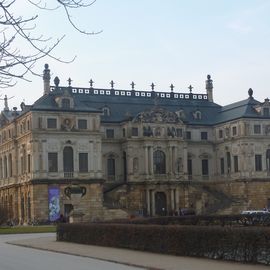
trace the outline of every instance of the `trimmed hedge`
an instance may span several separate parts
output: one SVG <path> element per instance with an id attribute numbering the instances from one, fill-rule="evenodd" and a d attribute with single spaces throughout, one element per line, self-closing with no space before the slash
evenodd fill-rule
<path id="1" fill-rule="evenodd" d="M 59 224 L 57 227 L 57 241 L 66 241 L 78 243 L 132 249 L 167 254 L 185 256 L 208 257 L 206 258 L 229 260 L 253 263 L 257 263 L 270 264 L 270 228 L 262 227 L 232 227 L 210 226 L 186 226 L 170 225 L 166 226 L 156 225 L 111 224 L 98 223 L 94 224 Z"/>

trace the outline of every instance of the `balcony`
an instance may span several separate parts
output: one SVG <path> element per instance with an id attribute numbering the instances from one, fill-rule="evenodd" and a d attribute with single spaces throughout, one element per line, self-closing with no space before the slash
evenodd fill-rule
<path id="1" fill-rule="evenodd" d="M 69 179 L 70 179 L 74 178 L 74 172 L 64 172 L 64 178 Z"/>

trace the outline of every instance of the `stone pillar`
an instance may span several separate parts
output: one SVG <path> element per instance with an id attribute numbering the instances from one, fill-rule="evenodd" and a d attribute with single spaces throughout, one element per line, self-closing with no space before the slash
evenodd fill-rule
<path id="1" fill-rule="evenodd" d="M 155 214 L 155 194 L 154 190 L 152 190 L 151 195 L 152 199 L 151 197 L 152 203 L 152 216 L 156 215 Z"/>
<path id="2" fill-rule="evenodd" d="M 185 179 L 188 179 L 188 155 L 187 148 L 188 147 L 184 146 L 183 153 L 183 171 Z"/>
<path id="3" fill-rule="evenodd" d="M 175 190 L 173 189 L 172 188 L 170 194 L 171 192 L 170 196 L 171 194 L 171 209 L 173 213 L 175 210 Z"/>
<path id="4" fill-rule="evenodd" d="M 176 211 L 178 211 L 179 207 L 179 191 L 177 187 L 175 190 L 175 201 Z"/>
<path id="5" fill-rule="evenodd" d="M 150 199 L 151 195 L 149 188 L 148 190 L 147 188 L 146 193 L 147 207 L 147 215 L 150 216 L 151 214 L 151 210 L 150 205 L 151 207 L 151 200 L 150 202 L 151 198 Z"/>
<path id="6" fill-rule="evenodd" d="M 177 149 L 174 145 L 172 148 L 172 173 L 175 174 L 176 174 L 176 165 L 175 167 L 176 163 L 176 159 L 177 155 L 176 154 L 176 149 Z"/>
<path id="7" fill-rule="evenodd" d="M 150 170 L 150 174 L 153 175 L 154 174 L 154 170 L 153 166 L 154 168 L 153 163 L 153 146 L 150 146 L 149 151 L 149 158 Z"/>
<path id="8" fill-rule="evenodd" d="M 93 147 L 93 141 L 88 142 L 90 143 L 90 152 L 89 163 L 90 161 L 89 167 L 89 171 L 93 171 L 94 169 L 94 155 L 93 150 L 94 152 Z"/>
<path id="9" fill-rule="evenodd" d="M 149 173 L 148 155 L 148 146 L 144 146 L 144 152 L 145 152 L 144 156 L 145 160 L 144 159 L 145 163 L 144 161 L 145 167 L 145 173 L 147 177 Z"/>

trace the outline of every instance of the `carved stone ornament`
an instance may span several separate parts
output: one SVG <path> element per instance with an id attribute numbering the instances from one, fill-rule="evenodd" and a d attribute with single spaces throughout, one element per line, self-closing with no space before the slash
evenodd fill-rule
<path id="1" fill-rule="evenodd" d="M 133 122 L 150 123 L 182 123 L 182 122 L 178 115 L 174 112 L 172 112 L 160 107 L 153 107 L 152 109 L 141 112 L 134 118 Z"/>
<path id="2" fill-rule="evenodd" d="M 73 119 L 69 118 L 63 118 L 61 122 L 61 129 L 63 130 L 67 130 L 67 131 L 72 129 L 74 127 L 74 123 Z"/>

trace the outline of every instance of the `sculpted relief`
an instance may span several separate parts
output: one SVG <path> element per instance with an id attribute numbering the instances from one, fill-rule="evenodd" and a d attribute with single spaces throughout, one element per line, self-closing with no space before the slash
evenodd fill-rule
<path id="1" fill-rule="evenodd" d="M 133 120 L 133 122 L 150 123 L 182 123 L 182 122 L 179 116 L 174 112 L 169 111 L 159 107 L 155 107 L 153 108 L 145 111 L 138 114 Z"/>

